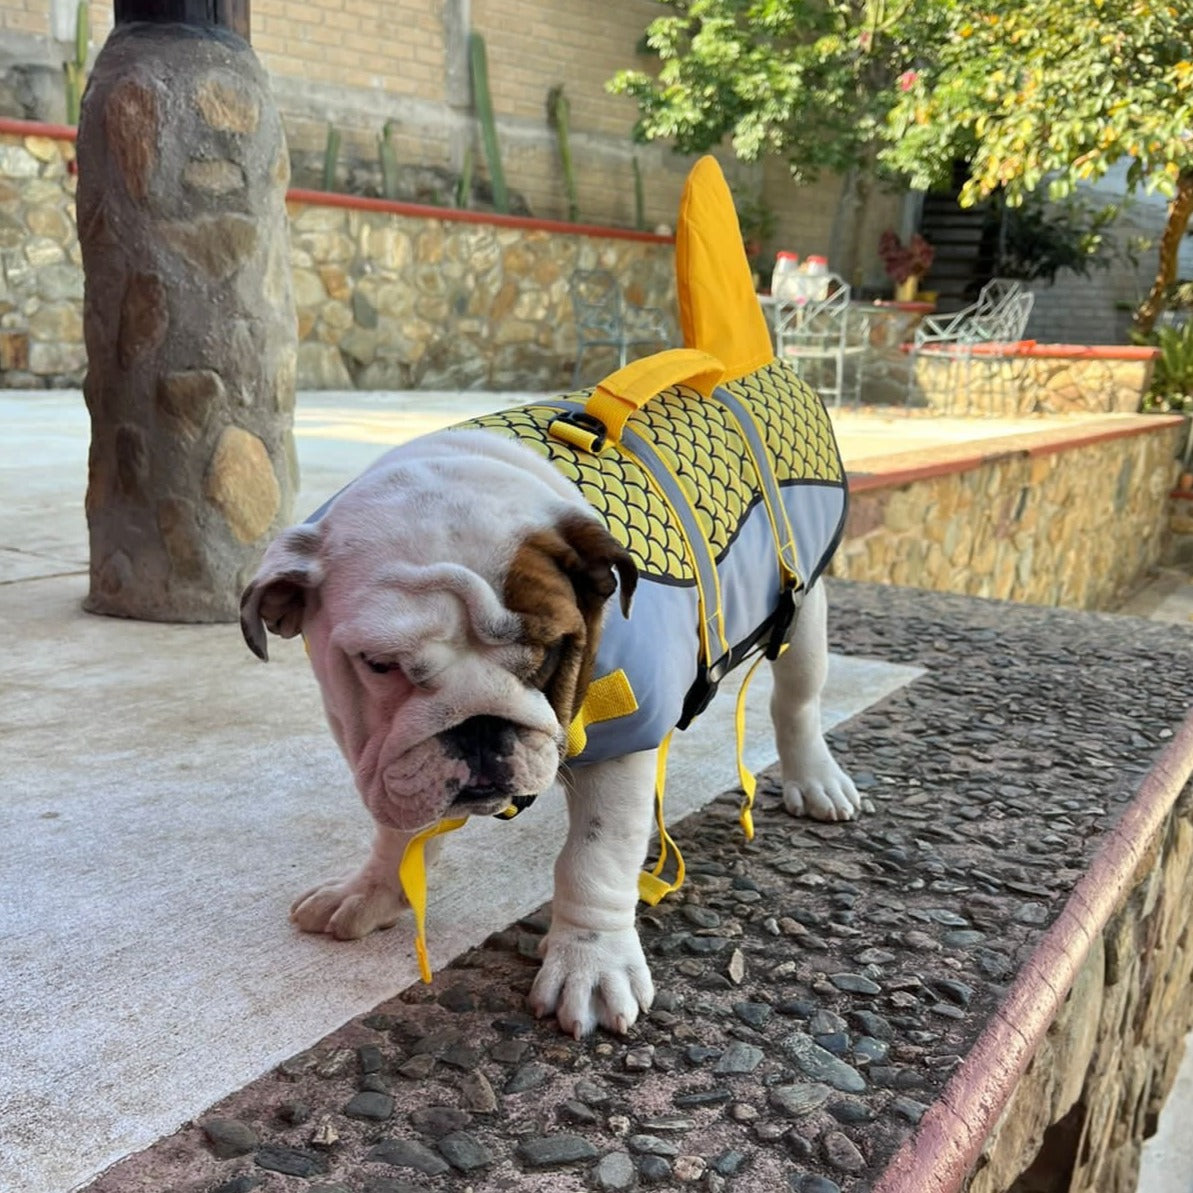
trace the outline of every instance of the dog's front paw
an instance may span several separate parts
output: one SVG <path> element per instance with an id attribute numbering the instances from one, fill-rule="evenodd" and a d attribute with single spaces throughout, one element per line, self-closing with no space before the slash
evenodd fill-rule
<path id="1" fill-rule="evenodd" d="M 603 933 L 574 927 L 553 927 L 542 944 L 543 962 L 530 994 L 530 1006 L 539 1017 L 555 1013 L 561 1029 L 579 1039 L 599 1025 L 623 1035 L 642 1012 L 648 1011 L 655 995 L 651 975 L 635 928 Z"/>
<path id="2" fill-rule="evenodd" d="M 842 821 L 856 819 L 861 809 L 861 798 L 851 778 L 836 762 L 824 746 L 802 762 L 794 774 L 785 774 L 783 778 L 783 803 L 789 813 L 824 821 Z"/>
<path id="3" fill-rule="evenodd" d="M 290 920 L 304 931 L 329 934 L 341 940 L 359 939 L 376 930 L 393 926 L 409 906 L 399 887 L 379 881 L 364 871 L 344 880 L 324 883 L 304 893 L 291 905 Z"/>

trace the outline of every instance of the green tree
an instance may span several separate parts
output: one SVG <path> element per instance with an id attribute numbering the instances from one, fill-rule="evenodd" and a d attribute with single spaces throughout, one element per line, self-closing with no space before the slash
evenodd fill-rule
<path id="1" fill-rule="evenodd" d="M 1193 208 L 1193 4 L 1182 0 L 943 0 L 940 11 L 947 28 L 897 96 L 886 131 L 890 143 L 881 156 L 888 166 L 909 176 L 913 185 L 924 189 L 947 180 L 957 159 L 969 161 L 971 175 L 961 194 L 962 204 L 975 203 L 1001 190 L 1012 205 L 1045 185 L 1053 198 L 1068 196 L 1079 184 L 1095 182 L 1117 163 L 1127 163 L 1127 190 L 1157 191 L 1169 199 L 1155 282 L 1134 316 L 1136 331 L 1150 333 L 1176 274 L 1178 249 Z"/>
<path id="2" fill-rule="evenodd" d="M 639 113 L 633 136 L 639 140 L 670 139 L 680 152 L 704 152 L 730 136 L 735 155 L 749 162 L 768 155 L 785 157 L 796 181 L 813 180 L 822 169 L 837 172 L 845 178 L 839 225 L 856 224 L 856 211 L 865 202 L 875 171 L 885 120 L 898 92 L 900 74 L 912 63 L 913 46 L 922 45 L 936 21 L 941 0 L 662 0 L 672 11 L 653 20 L 646 31 L 646 46 L 660 58 L 658 71 L 627 70 L 617 73 L 609 88 L 637 100 Z M 833 259 L 848 275 L 857 245 L 839 244 Z"/>

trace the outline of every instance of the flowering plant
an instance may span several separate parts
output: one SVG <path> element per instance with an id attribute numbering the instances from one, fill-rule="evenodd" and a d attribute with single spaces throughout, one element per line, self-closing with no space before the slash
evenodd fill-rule
<path id="1" fill-rule="evenodd" d="M 934 248 L 922 235 L 914 233 L 905 247 L 898 235 L 888 228 L 880 237 L 878 249 L 886 273 L 897 285 L 911 278 L 921 278 L 929 269 L 934 258 Z"/>

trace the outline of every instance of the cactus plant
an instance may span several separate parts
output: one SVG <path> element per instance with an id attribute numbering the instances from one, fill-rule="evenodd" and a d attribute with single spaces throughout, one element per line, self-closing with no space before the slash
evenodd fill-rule
<path id="1" fill-rule="evenodd" d="M 74 56 L 73 60 L 64 63 L 66 116 L 67 122 L 72 125 L 78 125 L 82 98 L 86 80 L 85 74 L 90 41 L 89 7 L 85 0 L 79 0 L 76 10 L 76 22 Z"/>
<path id="2" fill-rule="evenodd" d="M 464 209 L 470 207 L 472 187 L 473 155 L 472 144 L 466 144 L 464 151 L 461 172 L 457 180 L 454 198 L 454 205 L 458 208 Z"/>
<path id="3" fill-rule="evenodd" d="M 568 202 L 568 219 L 575 223 L 579 217 L 579 207 L 569 139 L 569 126 L 570 106 L 565 94 L 563 85 L 559 84 L 549 90 L 547 100 L 548 121 L 556 131 Z"/>
<path id="4" fill-rule="evenodd" d="M 638 231 L 646 231 L 646 224 L 644 194 L 644 185 L 639 160 L 636 155 L 632 159 L 632 165 L 634 184 L 635 226 Z"/>
<path id="5" fill-rule="evenodd" d="M 336 189 L 336 171 L 341 141 L 341 136 L 339 130 L 329 122 L 325 147 L 322 180 L 322 189 L 330 193 Z"/>
<path id="6" fill-rule="evenodd" d="M 478 33 L 470 32 L 468 42 L 474 106 L 481 126 L 486 158 L 488 162 L 494 207 L 499 213 L 509 213 L 509 201 L 501 159 L 489 86 L 486 51 L 483 37 Z"/>
<path id="7" fill-rule="evenodd" d="M 398 167 L 397 156 L 391 138 L 393 127 L 393 121 L 386 121 L 378 139 L 379 155 L 381 171 L 381 186 L 383 198 L 393 200 L 398 197 Z"/>

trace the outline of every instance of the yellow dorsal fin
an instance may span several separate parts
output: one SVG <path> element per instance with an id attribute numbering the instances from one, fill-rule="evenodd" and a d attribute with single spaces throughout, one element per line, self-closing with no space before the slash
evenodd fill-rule
<path id="1" fill-rule="evenodd" d="M 731 193 L 716 159 L 707 155 L 696 162 L 687 179 L 680 204 L 676 237 L 677 295 L 685 346 L 709 353 L 724 364 L 727 380 L 734 380 L 767 365 L 774 357 L 769 329 L 755 293 Z"/>

